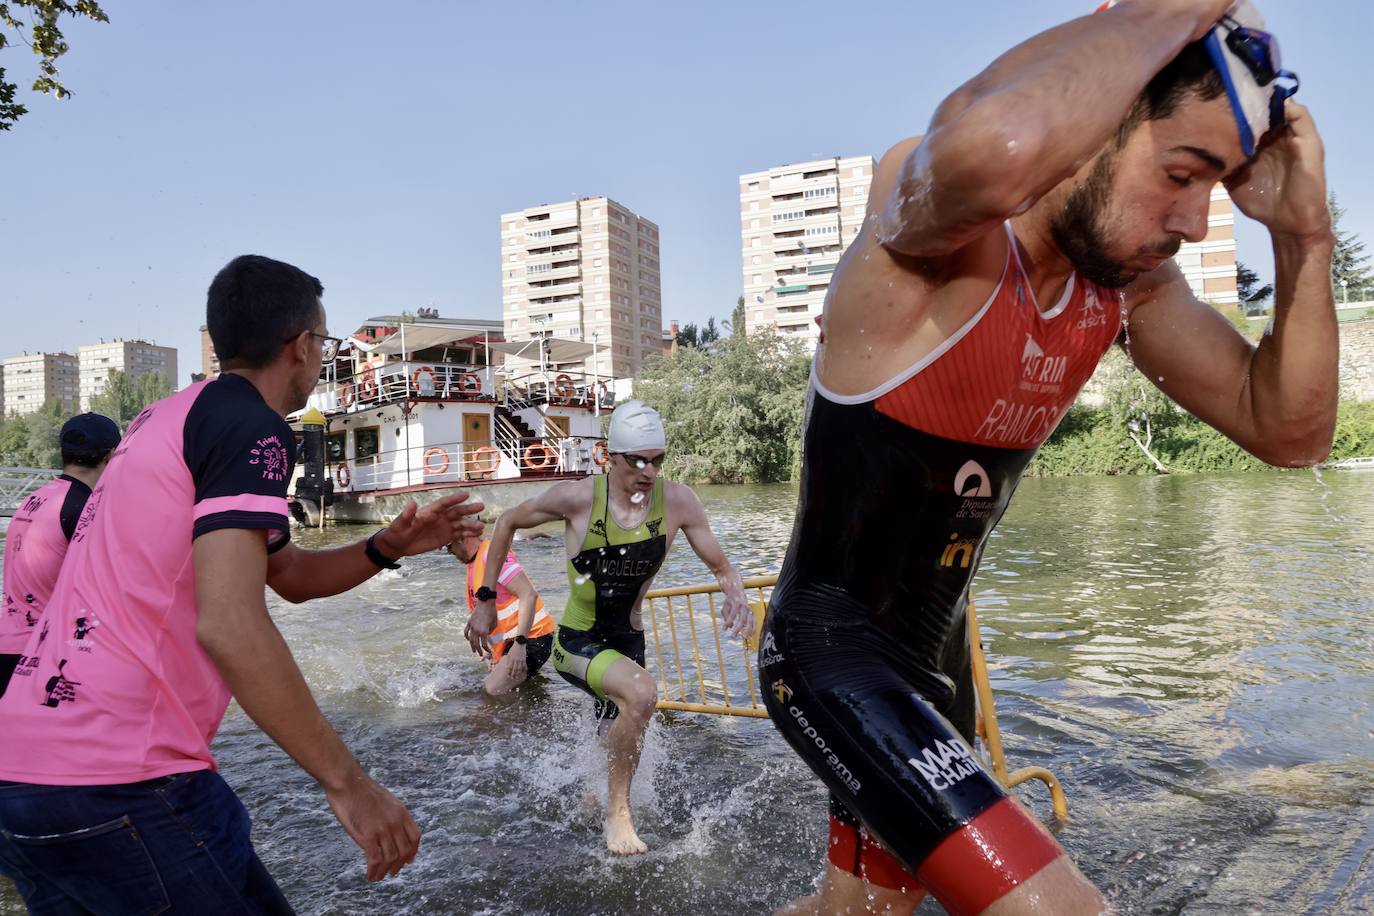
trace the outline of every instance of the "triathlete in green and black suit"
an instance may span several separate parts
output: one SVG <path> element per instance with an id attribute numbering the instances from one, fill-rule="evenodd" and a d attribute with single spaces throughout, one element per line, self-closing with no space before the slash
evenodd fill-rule
<path id="1" fill-rule="evenodd" d="M 504 556 L 516 531 L 563 520 L 571 593 L 557 634 L 553 657 L 556 668 L 565 678 L 595 696 L 599 715 L 613 721 L 606 735 L 609 763 L 605 832 L 609 851 L 631 855 L 648 851 L 636 832 L 629 812 L 629 789 L 638 761 L 644 733 L 657 701 L 654 679 L 644 668 L 644 636 L 639 606 L 679 529 L 718 580 L 726 596 L 723 616 L 732 631 L 739 632 L 754 623 L 738 575 L 719 547 L 698 497 L 688 487 L 658 478 L 665 453 L 664 431 L 657 413 L 636 400 L 620 405 L 613 414 L 608 439 L 609 461 L 606 474 L 558 484 L 502 514 L 493 531 L 491 551 Z M 495 624 L 495 604 L 485 600 L 474 610 L 469 627 L 478 643 Z M 489 568 L 484 586 L 495 589 L 495 570 Z"/>

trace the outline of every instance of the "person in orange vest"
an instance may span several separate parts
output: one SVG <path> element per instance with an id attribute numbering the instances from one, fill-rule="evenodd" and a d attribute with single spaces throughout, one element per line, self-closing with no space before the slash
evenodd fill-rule
<path id="1" fill-rule="evenodd" d="M 499 619 L 482 654 L 488 659 L 490 671 L 483 688 L 489 696 L 500 696 L 512 691 L 540 669 L 551 655 L 556 624 L 544 608 L 543 601 L 512 550 L 507 553 L 499 574 L 495 591 L 483 587 L 491 541 L 475 535 L 467 535 L 451 543 L 448 552 L 466 566 L 466 597 L 470 612 L 482 600 L 495 600 Z"/>

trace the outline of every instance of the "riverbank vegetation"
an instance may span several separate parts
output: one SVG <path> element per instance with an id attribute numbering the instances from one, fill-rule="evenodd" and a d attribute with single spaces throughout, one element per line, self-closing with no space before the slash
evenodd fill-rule
<path id="1" fill-rule="evenodd" d="M 794 480 L 800 467 L 801 430 L 811 358 L 801 343 L 768 331 L 724 337 L 705 346 L 679 346 L 676 352 L 649 361 L 636 383 L 635 395 L 662 412 L 666 424 L 670 474 L 677 480 L 719 483 L 770 482 Z M 1201 421 L 1178 409 L 1157 389 L 1146 382 L 1117 348 L 1108 354 L 1088 388 L 1032 462 L 1027 473 L 1037 476 L 1106 475 L 1262 470 L 1267 467 Z M 1374 454 L 1374 401 L 1341 403 L 1331 461 Z"/>
<path id="2" fill-rule="evenodd" d="M 79 411 L 53 398 L 42 408 L 27 415 L 0 420 L 0 466 L 48 468 L 60 467 L 59 433 L 65 421 Z M 111 370 L 105 390 L 91 398 L 91 411 L 113 418 L 123 431 L 146 405 L 171 393 L 171 385 L 160 372 L 133 376 L 119 370 Z"/>

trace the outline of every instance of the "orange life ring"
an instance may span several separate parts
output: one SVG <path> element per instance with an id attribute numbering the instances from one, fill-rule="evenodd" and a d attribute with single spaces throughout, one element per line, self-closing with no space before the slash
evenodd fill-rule
<path id="1" fill-rule="evenodd" d="M 464 395 L 480 395 L 482 387 L 480 376 L 472 372 L 465 371 L 458 376 L 457 383 L 457 387 L 459 392 Z"/>
<path id="2" fill-rule="evenodd" d="M 347 463 L 341 463 L 336 467 L 335 478 L 339 486 L 346 489 L 348 488 L 351 480 L 351 475 Z"/>
<path id="3" fill-rule="evenodd" d="M 606 440 L 602 439 L 596 441 L 592 450 L 592 456 L 595 463 L 599 466 L 605 467 L 609 462 L 610 454 Z"/>
<path id="4" fill-rule="evenodd" d="M 523 455 L 526 466 L 535 470 L 542 470 L 547 469 L 555 465 L 557 461 L 557 456 L 555 452 L 542 442 L 535 442 L 527 446 Z M 537 464 L 535 458 L 541 458 Z"/>
<path id="5" fill-rule="evenodd" d="M 340 403 L 345 407 L 352 406 L 355 400 L 355 391 L 352 383 L 344 383 L 341 388 L 340 399 Z"/>
<path id="6" fill-rule="evenodd" d="M 375 369 L 369 365 L 359 376 L 358 395 L 360 399 L 371 399 L 376 397 L 377 386 Z"/>
<path id="7" fill-rule="evenodd" d="M 495 471 L 499 464 L 500 453 L 492 446 L 481 446 L 472 453 L 471 458 L 474 472 L 480 474 L 489 474 Z M 489 459 L 483 464 L 478 463 L 484 459 Z"/>
<path id="8" fill-rule="evenodd" d="M 426 366 L 421 366 L 416 369 L 412 375 L 412 389 L 416 394 L 420 394 L 422 390 L 420 379 L 422 373 L 429 375 L 432 393 L 439 394 L 440 392 L 434 370 Z"/>
<path id="9" fill-rule="evenodd" d="M 424 474 L 430 475 L 438 475 L 443 474 L 448 470 L 449 464 L 447 450 L 437 447 L 431 447 L 424 452 L 422 460 Z M 431 463 L 430 459 L 438 456 L 439 460 L 437 464 Z"/>
<path id="10" fill-rule="evenodd" d="M 554 392 L 559 398 L 571 399 L 575 392 L 575 387 L 572 377 L 566 373 L 561 373 L 556 377 L 554 387 Z"/>

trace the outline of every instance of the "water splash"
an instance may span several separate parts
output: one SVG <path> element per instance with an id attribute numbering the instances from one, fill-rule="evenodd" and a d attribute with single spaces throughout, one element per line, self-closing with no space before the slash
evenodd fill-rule
<path id="1" fill-rule="evenodd" d="M 1347 521 L 1346 517 L 1335 512 L 1330 504 L 1331 491 L 1330 487 L 1324 479 L 1318 465 L 1312 465 L 1311 469 L 1321 491 L 1320 499 L 1324 512 L 1331 521 L 1339 525 L 1345 525 Z"/>

